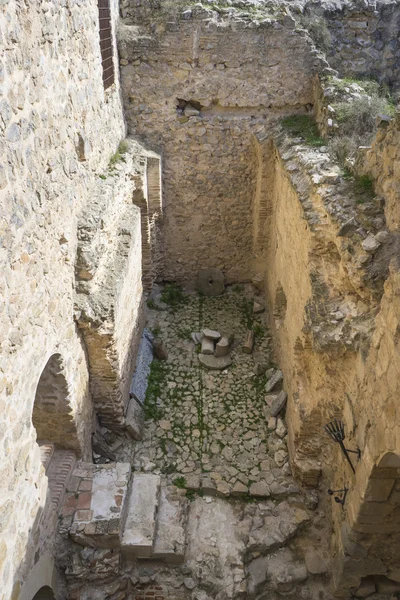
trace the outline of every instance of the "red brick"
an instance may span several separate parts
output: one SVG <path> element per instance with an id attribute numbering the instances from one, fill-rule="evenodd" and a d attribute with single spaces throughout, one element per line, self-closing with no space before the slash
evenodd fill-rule
<path id="1" fill-rule="evenodd" d="M 72 495 L 69 495 L 64 505 L 64 506 L 69 508 L 72 507 L 76 507 L 77 501 L 77 497 L 76 499 L 75 494 L 70 494 Z"/>
<path id="2" fill-rule="evenodd" d="M 81 493 L 80 494 L 77 503 L 77 508 L 80 509 L 90 509 L 91 503 L 91 496 L 92 498 L 91 492 L 86 491 Z"/>
<path id="3" fill-rule="evenodd" d="M 115 498 L 115 503 L 117 507 L 120 507 L 122 503 L 122 496 L 120 495 L 115 495 L 114 500 Z"/>

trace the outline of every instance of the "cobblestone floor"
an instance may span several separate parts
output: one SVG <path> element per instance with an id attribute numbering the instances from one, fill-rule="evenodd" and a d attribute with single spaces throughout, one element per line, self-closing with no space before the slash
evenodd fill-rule
<path id="1" fill-rule="evenodd" d="M 200 484 L 204 492 L 215 490 L 224 497 L 229 494 L 267 496 L 271 493 L 287 492 L 289 468 L 287 464 L 286 441 L 267 428 L 269 413 L 265 389 L 266 375 L 256 376 L 254 370 L 256 361 L 273 366 L 271 342 L 265 323 L 265 314 L 254 316 L 251 290 L 235 286 L 219 297 L 202 297 L 197 294 L 186 294 L 186 302 L 164 311 L 149 310 L 148 327 L 165 342 L 168 352 L 168 360 L 164 362 L 153 361 L 146 403 L 147 419 L 143 441 L 136 443 L 133 463 L 136 470 L 160 472 L 169 481 L 174 481 L 180 486 L 196 490 Z M 231 354 L 233 364 L 224 371 L 208 371 L 198 363 L 199 348 L 190 339 L 190 332 L 199 331 L 206 327 L 217 330 L 222 334 L 235 336 Z M 243 354 L 242 345 L 249 326 L 255 331 L 256 341 L 253 355 Z"/>

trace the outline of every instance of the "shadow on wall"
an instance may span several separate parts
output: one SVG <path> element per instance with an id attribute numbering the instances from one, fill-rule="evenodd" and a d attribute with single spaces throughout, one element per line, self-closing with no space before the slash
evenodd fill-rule
<path id="1" fill-rule="evenodd" d="M 48 361 L 40 377 L 36 392 L 32 417 L 32 422 L 37 434 L 37 441 L 41 446 L 41 443 L 46 442 L 54 444 L 61 448 L 70 449 L 79 452 L 79 445 L 76 426 L 71 413 L 71 408 L 68 397 L 69 395 L 68 386 L 62 363 L 62 358 L 60 354 L 53 354 Z"/>

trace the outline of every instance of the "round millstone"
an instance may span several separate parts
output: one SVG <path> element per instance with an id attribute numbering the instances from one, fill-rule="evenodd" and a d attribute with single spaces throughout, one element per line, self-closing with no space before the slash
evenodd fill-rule
<path id="1" fill-rule="evenodd" d="M 200 354 L 198 357 L 200 363 L 208 369 L 213 370 L 222 370 L 226 368 L 232 364 L 232 359 L 228 356 L 219 357 L 217 358 L 213 356 Z"/>
<path id="2" fill-rule="evenodd" d="M 217 296 L 222 294 L 225 290 L 224 277 L 223 273 L 219 269 L 212 268 L 203 270 L 198 273 L 197 282 L 197 289 L 203 294 L 207 296 Z"/>

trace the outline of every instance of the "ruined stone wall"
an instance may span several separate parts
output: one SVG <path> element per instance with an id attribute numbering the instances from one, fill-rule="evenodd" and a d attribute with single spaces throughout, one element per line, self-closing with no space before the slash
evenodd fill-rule
<path id="1" fill-rule="evenodd" d="M 311 2 L 307 3 L 306 13 L 325 16 L 327 27 L 331 35 L 331 41 L 327 54 L 327 59 L 331 67 L 338 70 L 340 77 L 371 78 L 394 87 L 398 88 L 400 77 L 400 45 L 398 37 L 398 32 L 400 24 L 400 8 L 397 2 L 393 1 L 363 2 L 356 1 L 351 3 L 345 2 L 327 6 L 318 2 Z"/>
<path id="2" fill-rule="evenodd" d="M 332 502 L 334 529 L 333 551 L 335 557 L 334 582 L 338 594 L 345 598 L 360 585 L 382 592 L 399 590 L 399 565 L 397 558 L 400 544 L 398 486 L 399 447 L 397 405 L 400 366 L 398 348 L 399 314 L 398 211 L 395 199 L 398 188 L 398 117 L 381 123 L 375 142 L 366 154 L 364 170 L 376 177 L 377 196 L 361 201 L 349 180 L 344 179 L 324 148 L 315 149 L 290 141 L 280 134 L 275 136 L 275 147 L 268 141 L 261 141 L 265 158 L 262 167 L 272 183 L 266 193 L 269 217 L 266 222 L 265 236 L 268 241 L 264 277 L 271 313 L 271 325 L 289 396 L 288 411 L 289 446 L 294 472 L 307 484 L 315 484 L 321 470 L 333 489 L 348 489 L 345 508 Z M 352 454 L 355 476 L 338 448 L 322 430 L 333 417 L 345 421 L 346 448 L 361 448 L 361 462 Z M 386 200 L 384 213 L 380 195 Z"/>
<path id="3" fill-rule="evenodd" d="M 291 147 L 283 136 L 277 135 L 278 146 L 272 148 L 274 166 L 266 165 L 270 175 L 268 192 L 269 216 L 265 226 L 265 236 L 268 241 L 264 262 L 265 268 L 263 275 L 270 308 L 271 320 L 279 358 L 289 395 L 288 418 L 292 464 L 296 473 L 307 484 L 315 484 L 322 466 L 321 460 L 325 450 L 322 437 L 322 426 L 332 417 L 342 413 L 348 387 L 354 376 L 356 354 L 363 344 L 364 330 L 369 331 L 370 309 L 374 302 L 374 295 L 364 284 L 358 261 L 363 252 L 360 242 L 351 241 L 339 231 L 351 216 L 356 205 L 355 199 L 340 211 L 339 198 L 352 192 L 344 186 L 335 192 L 330 182 L 339 182 L 338 171 L 324 148 L 320 150 L 302 146 Z M 258 268 L 262 267 L 262 262 L 258 260 Z"/>
<path id="4" fill-rule="evenodd" d="M 162 277 L 192 284 L 199 269 L 210 267 L 221 268 L 229 282 L 249 279 L 253 238 L 253 204 L 257 181 L 257 160 L 253 136 L 266 130 L 283 115 L 305 109 L 312 101 L 312 75 L 324 66 L 306 35 L 294 31 L 294 20 L 287 16 L 256 22 L 240 18 L 224 19 L 212 11 L 196 6 L 189 9 L 181 16 L 159 17 L 154 8 L 152 29 L 144 23 L 134 24 L 135 12 L 123 3 L 122 14 L 127 15 L 119 29 L 119 43 L 123 97 L 130 132 L 161 152 L 163 157 L 163 180 L 165 204 L 164 243 L 165 254 Z"/>
<path id="5" fill-rule="evenodd" d="M 0 290 L 2 313 L 0 329 L 1 348 L 0 369 L 0 437 L 3 454 L 0 475 L 0 599 L 19 598 L 20 583 L 35 561 L 35 531 L 40 508 L 45 504 L 47 485 L 31 420 L 36 389 L 42 372 L 49 358 L 56 353 L 60 355 L 67 384 L 69 409 L 76 424 L 81 441 L 80 452 L 89 457 L 92 419 L 87 362 L 84 344 L 74 322 L 73 309 L 74 266 L 77 243 L 77 216 L 125 132 L 117 80 L 106 92 L 103 88 L 98 29 L 98 9 L 96 0 L 56 0 L 43 3 L 3 2 L 0 7 L 1 52 L 0 71 L 0 128 L 3 141 L 0 152 L 0 267 L 3 275 Z M 112 2 L 113 16 L 117 16 L 117 2 Z"/>
<path id="6" fill-rule="evenodd" d="M 366 361 L 358 360 L 356 381 L 357 393 L 353 406 L 352 419 L 348 416 L 349 425 L 354 432 L 354 441 L 362 450 L 361 462 L 356 466 L 356 476 L 350 480 L 346 515 L 336 514 L 336 580 L 339 591 L 359 584 L 360 579 L 368 577 L 370 585 L 375 585 L 378 592 L 386 589 L 399 590 L 399 573 L 400 565 L 398 558 L 400 543 L 398 476 L 400 445 L 398 427 L 398 406 L 400 363 L 399 358 L 399 296 L 400 288 L 398 238 L 399 218 L 396 197 L 399 184 L 398 159 L 400 150 L 399 141 L 399 120 L 397 115 L 389 122 L 385 121 L 381 123 L 371 149 L 366 154 L 363 169 L 374 177 L 377 192 L 381 194 L 385 201 L 386 235 L 379 250 L 382 271 L 388 270 L 375 322 L 375 327 Z M 370 575 L 376 576 L 372 581 Z"/>

